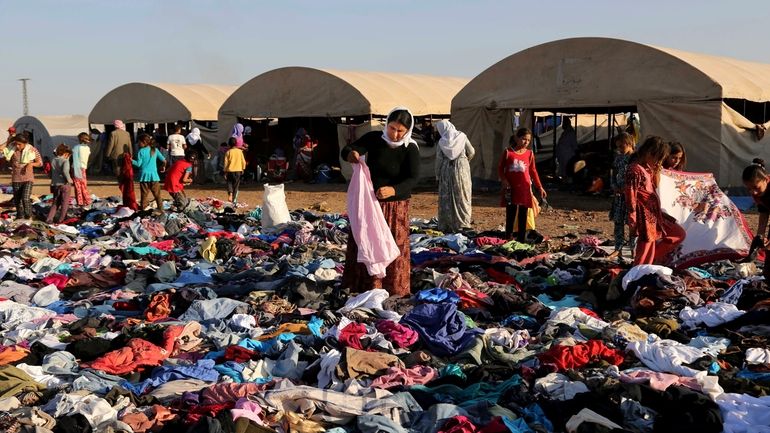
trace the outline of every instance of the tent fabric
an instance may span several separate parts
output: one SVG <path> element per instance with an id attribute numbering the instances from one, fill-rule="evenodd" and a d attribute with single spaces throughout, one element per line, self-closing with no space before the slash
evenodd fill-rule
<path id="1" fill-rule="evenodd" d="M 244 118 L 338 117 L 368 115 L 386 116 L 394 106 L 406 106 L 416 116 L 449 114 L 452 97 L 469 81 L 465 78 L 374 72 L 347 71 L 301 67 L 286 67 L 269 71 L 255 77 L 241 86 L 222 104 L 219 114 L 220 131 L 228 131 L 239 117 Z"/>
<path id="2" fill-rule="evenodd" d="M 82 132 L 89 132 L 88 123 L 86 117 L 82 115 L 61 115 L 59 116 L 23 116 L 16 120 L 13 125 L 19 132 L 27 130 L 32 132 L 34 141 L 33 145 L 40 151 L 42 156 L 53 157 L 54 151 L 58 144 L 63 143 L 71 147 L 78 144 L 77 135 Z"/>
<path id="3" fill-rule="evenodd" d="M 677 268 L 684 268 L 722 260 L 736 260 L 746 257 L 750 248 L 753 236 L 741 212 L 717 185 L 713 175 L 709 173 L 694 173 L 662 170 L 658 187 L 662 211 L 676 219 L 677 223 L 685 229 L 687 236 L 680 246 L 675 250 L 670 266 Z"/>
<path id="4" fill-rule="evenodd" d="M 211 121 L 216 120 L 218 111 L 222 104 L 235 90 L 237 86 L 201 84 L 136 83 L 122 85 L 105 94 L 96 104 L 89 115 L 89 122 L 93 124 L 110 124 L 116 119 L 120 119 L 127 123 L 163 123 L 194 120 L 205 121 Z"/>
<path id="5" fill-rule="evenodd" d="M 471 163 L 474 178 L 496 180 L 495 163 L 504 143 L 512 133 L 507 121 L 490 122 L 512 117 L 516 110 L 555 110 L 573 112 L 605 112 L 609 108 L 625 111 L 636 106 L 641 118 L 642 136 L 659 135 L 669 141 L 679 141 L 688 148 L 688 169 L 714 172 L 720 185 L 740 185 L 739 172 L 750 161 L 748 149 L 761 149 L 742 129 L 729 123 L 736 113 L 723 105 L 722 98 L 736 98 L 759 102 L 770 100 L 770 65 L 760 64 L 657 47 L 610 38 L 574 38 L 545 43 L 511 55 L 485 70 L 465 86 L 452 101 L 452 121 L 466 133 L 481 154 Z M 729 124 L 721 126 L 725 118 Z"/>

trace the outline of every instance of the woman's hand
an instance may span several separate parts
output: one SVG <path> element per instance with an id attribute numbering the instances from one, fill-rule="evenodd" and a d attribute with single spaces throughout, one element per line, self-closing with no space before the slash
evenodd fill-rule
<path id="1" fill-rule="evenodd" d="M 393 197 L 395 194 L 395 190 L 394 188 L 389 186 L 385 186 L 378 189 L 376 193 L 376 197 L 380 200 L 384 200 Z"/>
<path id="2" fill-rule="evenodd" d="M 354 150 L 350 152 L 349 153 L 348 158 L 348 162 L 353 163 L 351 164 L 359 163 L 360 158 L 360 154 L 356 151 Z"/>
<path id="3" fill-rule="evenodd" d="M 547 196 L 547 194 L 544 188 L 542 188 L 541 187 L 540 192 L 541 199 L 545 200 Z"/>

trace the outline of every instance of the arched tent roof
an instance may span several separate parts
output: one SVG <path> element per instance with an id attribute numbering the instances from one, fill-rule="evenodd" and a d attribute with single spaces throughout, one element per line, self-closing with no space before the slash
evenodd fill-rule
<path id="1" fill-rule="evenodd" d="M 684 101 L 718 100 L 725 98 L 737 98 L 760 102 L 770 100 L 770 65 L 742 61 L 734 59 L 698 54 L 610 38 L 573 38 L 544 43 L 516 53 L 491 66 L 472 80 L 452 100 L 452 111 L 475 107 L 484 107 L 493 109 L 514 108 L 552 109 L 567 108 L 626 107 L 635 105 L 639 100 Z"/>
<path id="2" fill-rule="evenodd" d="M 218 111 L 223 102 L 236 90 L 237 86 L 201 84 L 133 83 L 129 83 L 111 90 L 98 101 L 89 115 L 89 122 L 95 124 L 111 124 L 116 118 L 128 123 L 136 122 L 149 123 L 155 123 L 196 120 L 216 120 Z"/>
<path id="3" fill-rule="evenodd" d="M 13 125 L 18 132 L 27 130 L 32 132 L 34 140 L 33 145 L 40 151 L 43 156 L 52 156 L 55 148 L 58 144 L 63 143 L 72 147 L 78 143 L 77 135 L 82 132 L 88 132 L 88 122 L 85 116 L 81 115 L 62 115 L 60 116 L 24 116 L 16 120 Z"/>
<path id="4" fill-rule="evenodd" d="M 300 67 L 285 67 L 266 72 L 255 77 L 238 88 L 221 106 L 220 115 L 232 117 L 335 117 L 365 115 L 386 115 L 394 106 L 407 106 L 415 116 L 449 114 L 451 99 L 469 81 L 463 78 L 391 73 L 346 71 Z"/>

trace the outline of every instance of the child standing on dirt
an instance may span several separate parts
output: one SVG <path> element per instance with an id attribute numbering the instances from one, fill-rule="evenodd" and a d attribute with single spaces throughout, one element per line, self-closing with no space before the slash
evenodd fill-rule
<path id="1" fill-rule="evenodd" d="M 245 157 L 242 148 L 239 147 L 237 141 L 232 137 L 229 142 L 229 148 L 224 157 L 224 168 L 225 178 L 227 182 L 228 201 L 235 204 L 237 201 L 241 177 L 246 167 Z"/>
<path id="2" fill-rule="evenodd" d="M 626 243 L 625 230 L 628 218 L 627 211 L 626 202 L 624 194 L 626 172 L 633 152 L 634 142 L 634 138 L 628 133 L 624 132 L 615 137 L 614 144 L 617 154 L 613 163 L 610 181 L 613 192 L 613 200 L 610 214 L 610 218 L 614 223 L 615 250 L 609 257 L 614 258 L 620 255 L 622 247 Z"/>
<path id="3" fill-rule="evenodd" d="M 59 224 L 63 222 L 66 218 L 70 200 L 71 191 L 70 186 L 73 182 L 70 176 L 70 161 L 71 151 L 68 145 L 62 143 L 58 145 L 55 151 L 56 156 L 51 164 L 51 191 L 53 195 L 53 199 L 52 204 L 45 222 L 49 224 L 54 223 Z"/>
<path id="4" fill-rule="evenodd" d="M 502 184 L 501 206 L 506 207 L 505 235 L 507 239 L 512 239 L 514 231 L 514 220 L 516 220 L 516 240 L 524 243 L 526 232 L 527 211 L 534 206 L 536 200 L 532 192 L 533 181 L 539 192 L 541 199 L 545 199 L 547 195 L 540 181 L 535 164 L 534 154 L 528 147 L 532 138 L 532 132 L 527 128 L 519 128 L 510 140 L 509 145 L 502 154 L 498 167 L 498 174 Z"/>

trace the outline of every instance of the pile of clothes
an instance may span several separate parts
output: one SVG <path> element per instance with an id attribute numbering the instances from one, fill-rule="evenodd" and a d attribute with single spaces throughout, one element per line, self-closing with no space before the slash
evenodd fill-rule
<path id="1" fill-rule="evenodd" d="M 344 215 L 294 211 L 291 223 L 263 230 L 260 209 L 242 215 L 208 201 L 158 217 L 117 206 L 105 199 L 78 217 L 59 225 L 0 221 L 0 431 L 17 432 L 452 432 L 769 432 L 770 428 L 770 293 L 755 264 L 723 261 L 679 271 L 659 266 L 634 266 L 607 259 L 600 239 L 590 236 L 558 249 L 547 243 L 534 246 L 501 239 L 497 232 L 439 233 L 432 221 L 412 221 L 412 296 L 394 298 L 382 289 L 350 294 L 341 284 L 349 222 Z"/>

